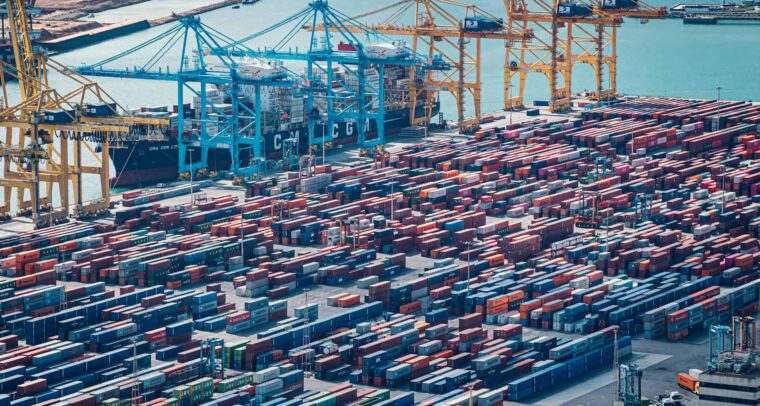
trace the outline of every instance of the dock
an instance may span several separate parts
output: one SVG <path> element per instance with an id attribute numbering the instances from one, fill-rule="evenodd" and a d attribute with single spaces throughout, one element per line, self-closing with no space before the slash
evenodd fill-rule
<path id="1" fill-rule="evenodd" d="M 70 51 L 71 50 L 88 46 L 101 42 L 127 35 L 153 27 L 169 23 L 184 17 L 196 15 L 241 3 L 241 0 L 225 0 L 220 2 L 204 6 L 178 13 L 173 13 L 167 16 L 151 20 L 131 20 L 107 25 L 57 38 L 41 41 L 40 44 L 53 53 Z"/>
<path id="2" fill-rule="evenodd" d="M 169 23 L 177 20 L 183 17 L 198 15 L 206 12 L 231 6 L 238 4 L 241 4 L 241 0 L 225 0 L 220 2 L 178 13 L 172 13 L 171 15 L 149 21 L 152 27 Z M 248 4 L 252 5 L 257 3 L 261 0 L 254 0 Z"/>

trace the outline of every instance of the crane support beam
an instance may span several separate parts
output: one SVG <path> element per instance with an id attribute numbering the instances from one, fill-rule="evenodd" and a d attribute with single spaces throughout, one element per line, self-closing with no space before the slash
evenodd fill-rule
<path id="1" fill-rule="evenodd" d="M 603 0 L 592 0 L 570 3 L 557 0 L 504 0 L 510 26 L 514 29 L 530 30 L 537 33 L 532 45 L 522 41 L 512 48 L 505 65 L 505 109 L 523 108 L 527 76 L 532 73 L 540 73 L 546 77 L 549 85 L 549 110 L 554 111 L 563 111 L 571 108 L 572 84 L 574 66 L 578 64 L 588 65 L 594 70 L 596 86 L 592 96 L 598 100 L 613 98 L 617 95 L 617 29 L 624 21 L 624 17 L 639 17 L 644 24 L 649 18 L 664 18 L 668 15 L 665 8 L 655 8 L 638 1 L 632 3 L 630 7 L 611 6 Z M 513 97 L 511 88 L 517 84 L 518 90 Z"/>
<path id="2" fill-rule="evenodd" d="M 397 26 L 377 24 L 368 24 L 369 27 L 380 34 L 391 35 L 413 35 L 414 32 L 420 35 L 435 37 L 458 37 L 460 32 L 458 27 L 453 28 L 433 27 L 419 27 Z M 505 31 L 483 32 L 465 31 L 462 36 L 468 39 L 488 39 L 512 41 L 516 41 L 526 39 L 530 39 L 532 35 L 524 34 L 517 34 Z M 351 32 L 361 33 L 362 29 L 355 28 L 350 28 Z M 318 25 L 314 28 L 321 31 L 325 29 L 323 25 Z M 337 28 L 331 26 L 327 28 L 332 32 L 337 32 Z M 305 25 L 302 29 L 307 30 L 311 29 L 310 25 Z"/>
<path id="3" fill-rule="evenodd" d="M 0 110 L 0 127 L 4 128 L 5 137 L 0 146 L 1 172 L 0 195 L 3 199 L 0 205 L 0 214 L 7 215 L 31 210 L 36 228 L 67 218 L 73 205 L 78 217 L 98 214 L 107 209 L 110 203 L 109 149 L 111 140 L 121 140 L 144 128 L 157 128 L 159 132 L 168 125 L 168 120 L 145 119 L 131 116 L 102 89 L 95 83 L 67 68 L 33 47 L 29 15 L 34 13 L 23 0 L 5 0 L 5 4 L 16 65 L 0 63 L 0 76 L 16 78 L 20 90 L 21 102 Z M 83 176 L 99 177 L 100 194 L 94 202 L 85 202 L 81 186 L 86 182 Z M 62 94 L 49 85 L 48 75 L 52 71 L 73 85 L 68 93 Z M 107 105 L 112 116 L 105 118 L 86 116 L 85 110 L 89 104 Z M 60 210 L 45 216 L 40 216 L 42 205 L 60 205 Z M 3 94 L 16 93 L 8 90 L 12 84 L 2 79 Z M 97 153 L 87 140 L 100 142 L 101 151 Z M 68 190 L 73 187 L 74 192 L 73 201 Z"/>

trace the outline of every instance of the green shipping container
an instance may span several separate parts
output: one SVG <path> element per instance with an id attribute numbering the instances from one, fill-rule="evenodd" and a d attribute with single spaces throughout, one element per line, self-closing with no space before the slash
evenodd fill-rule
<path id="1" fill-rule="evenodd" d="M 182 385 L 175 387 L 172 391 L 172 395 L 179 400 L 187 398 L 190 396 L 190 390 L 189 386 Z"/>
<path id="2" fill-rule="evenodd" d="M 104 400 L 102 403 L 103 406 L 119 406 L 120 402 L 120 400 L 115 398 L 111 398 Z"/>

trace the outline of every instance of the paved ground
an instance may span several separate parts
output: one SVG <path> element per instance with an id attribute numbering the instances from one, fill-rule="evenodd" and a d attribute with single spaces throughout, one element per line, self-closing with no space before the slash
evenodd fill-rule
<path id="1" fill-rule="evenodd" d="M 633 344 L 634 355 L 629 359 L 620 362 L 634 362 L 644 368 L 643 391 L 645 396 L 650 397 L 676 390 L 676 374 L 692 368 L 704 368 L 707 353 L 706 336 L 700 336 L 677 343 L 655 340 L 634 339 Z M 612 368 L 594 373 L 572 385 L 559 388 L 540 397 L 534 398 L 524 404 L 555 405 L 609 405 L 613 402 Z M 325 305 L 328 296 L 345 292 L 366 295 L 366 290 L 357 288 L 354 283 L 346 283 L 339 286 L 322 286 L 309 288 L 308 303 L 318 303 L 320 316 L 325 317 L 340 313 L 343 309 Z M 418 277 L 420 271 L 431 266 L 435 260 L 415 255 L 407 257 L 407 265 L 411 270 L 393 278 L 394 282 L 407 281 Z M 327 155 L 328 162 L 339 165 L 367 162 L 367 158 L 360 158 L 356 149 L 347 148 L 330 151 Z M 276 323 L 270 323 L 239 334 L 196 332 L 197 337 L 215 336 L 233 342 L 252 337 L 257 333 L 272 327 Z M 208 197 L 230 194 L 242 199 L 244 193 L 241 188 L 232 186 L 230 181 L 222 181 L 202 191 Z M 31 225 L 28 219 L 21 218 L 0 226 L 0 236 L 30 230 Z M 227 294 L 227 301 L 236 303 L 238 308 L 243 308 L 245 302 L 252 299 L 237 296 L 230 282 L 223 282 L 223 289 Z M 306 297 L 301 289 L 287 296 L 289 310 L 288 314 L 292 316 L 294 308 L 305 303 Z M 390 138 L 386 149 L 393 151 L 407 145 L 420 142 L 421 138 Z M 573 336 L 557 332 L 528 329 L 523 334 L 527 337 L 542 335 L 568 337 Z M 326 389 L 335 384 L 308 378 L 306 389 Z M 190 196 L 186 195 L 162 201 L 163 204 L 183 204 L 190 201 Z M 530 225 L 532 217 L 526 216 L 519 219 L 525 227 Z M 443 139 L 457 136 L 450 134 L 437 134 L 429 137 Z M 513 121 L 532 119 L 536 117 L 519 116 L 516 112 Z M 417 401 L 429 398 L 433 395 L 417 393 Z M 314 248 L 288 247 L 298 252 L 307 251 Z M 687 400 L 697 404 L 693 395 L 685 394 Z M 492 223 L 502 218 L 488 217 L 487 222 Z M 505 116 L 498 125 L 504 125 Z"/>
<path id="2" fill-rule="evenodd" d="M 32 230 L 33 226 L 31 218 L 27 217 L 19 217 L 12 220 L 12 221 L 0 223 L 0 238 L 15 235 Z"/>
<path id="3" fill-rule="evenodd" d="M 677 343 L 673 343 L 662 340 L 649 340 L 638 338 L 633 340 L 634 355 L 628 360 L 623 360 L 624 363 L 632 362 L 638 364 L 643 368 L 642 391 L 643 396 L 653 399 L 662 394 L 678 391 L 684 396 L 686 405 L 696 405 L 698 401 L 697 396 L 678 387 L 676 383 L 676 376 L 678 372 L 687 372 L 689 368 L 705 369 L 706 365 L 707 351 L 707 336 L 703 334 Z M 601 388 L 590 391 L 585 390 L 586 382 L 563 391 L 567 396 L 566 405 L 608 405 L 612 403 L 613 389 L 611 375 L 609 373 L 605 383 Z M 538 404 L 544 404 L 538 400 Z"/>

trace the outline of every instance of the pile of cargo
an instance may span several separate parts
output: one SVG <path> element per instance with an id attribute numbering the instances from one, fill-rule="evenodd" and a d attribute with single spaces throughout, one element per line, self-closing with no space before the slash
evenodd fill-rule
<path id="1" fill-rule="evenodd" d="M 410 315 L 395 314 L 378 323 L 361 323 L 355 329 L 305 345 L 298 351 L 291 351 L 289 357 L 291 363 L 299 365 L 309 362 L 318 379 L 340 380 L 347 376 L 352 383 L 382 387 L 408 387 L 414 391 L 439 394 L 435 399 L 442 401 L 472 389 L 474 398 L 484 401 L 521 400 L 567 382 L 611 363 L 614 349 L 615 327 L 610 327 L 573 340 L 544 337 L 523 338 L 522 325 L 507 325 L 494 329 L 492 334 L 482 327 L 480 314 L 472 314 L 458 319 L 458 328 L 452 328 L 446 323 L 423 322 Z M 618 351 L 621 358 L 631 353 L 631 337 L 618 336 Z"/>
<path id="2" fill-rule="evenodd" d="M 322 317 L 308 323 L 299 322 L 275 327 L 257 334 L 257 339 L 246 343 L 244 355 L 243 369 L 250 370 L 259 370 L 288 355 L 288 351 L 295 350 L 297 354 L 304 346 L 308 347 L 313 343 L 323 340 L 340 342 L 347 338 L 346 334 L 331 335 L 336 331 L 343 331 L 379 317 L 382 313 L 382 305 L 379 301 L 355 306 L 339 314 L 329 317 Z M 305 357 L 294 364 L 301 365 L 315 355 L 313 351 L 306 351 L 301 354 Z"/>
<path id="3" fill-rule="evenodd" d="M 212 351 L 193 337 L 193 319 L 219 310 L 224 304 L 224 294 L 213 291 L 164 292 L 161 286 L 144 290 L 127 289 L 116 297 L 76 306 L 44 317 L 28 318 L 24 324 L 25 344 L 21 344 L 16 335 L 4 335 L 0 342 L 4 352 L 0 359 L 3 372 L 0 376 L 0 393 L 11 393 L 15 400 L 24 399 L 21 405 L 64 400 L 109 404 L 133 397 L 132 390 L 136 387 L 143 401 L 159 401 L 169 405 L 187 400 L 193 405 L 212 400 L 214 388 L 225 395 L 213 399 L 219 404 L 237 404 L 255 398 L 259 404 L 272 397 L 284 394 L 290 398 L 303 390 L 303 372 L 295 369 L 292 365 L 233 377 L 215 383 L 209 378 L 193 379 L 199 375 L 201 353 Z M 239 352 L 229 357 L 229 367 L 241 367 Z M 160 363 L 176 358 L 179 363 L 153 366 L 151 352 Z M 338 329 L 343 320 L 338 320 L 328 328 Z M 232 346 L 225 346 L 224 351 L 232 353 Z M 311 311 L 303 308 L 303 314 L 308 317 Z"/>
<path id="4" fill-rule="evenodd" d="M 0 317 L 0 326 L 5 327 L 11 334 L 23 335 L 26 322 L 34 318 L 49 315 L 58 311 L 64 307 L 75 306 L 113 297 L 115 292 L 105 290 L 105 285 L 101 283 L 96 283 L 75 287 L 53 286 L 44 286 L 23 288 L 19 289 L 5 288 L 2 295 L 4 299 L 0 299 L 0 308 L 3 313 Z M 37 277 L 37 282 L 49 283 L 54 286 L 55 271 L 46 272 L 33 275 Z"/>
<path id="5" fill-rule="evenodd" d="M 44 378 L 24 378 L 23 371 L 8 370 L 9 378 L 0 379 L 0 391 L 8 393 L 11 383 L 15 392 L 14 404 L 56 404 L 63 401 L 72 404 L 91 404 L 118 405 L 123 399 L 132 399 L 133 390 L 139 393 L 141 403 L 148 403 L 157 405 L 204 404 L 230 405 L 237 404 L 264 404 L 268 399 L 284 396 L 291 398 L 303 393 L 303 371 L 295 369 L 291 364 L 258 372 L 241 374 L 217 380 L 207 377 L 197 378 L 200 366 L 198 362 L 169 364 L 152 367 L 150 357 L 146 354 L 138 358 L 124 358 L 123 365 L 93 374 L 69 375 L 61 382 Z M 8 400 L 8 395 L 0 395 L 0 401 Z"/>
<path id="6" fill-rule="evenodd" d="M 266 298 L 260 298 L 253 301 L 245 303 L 244 309 L 235 310 L 234 308 L 220 312 L 214 315 L 197 319 L 195 321 L 196 328 L 200 330 L 212 332 L 224 330 L 230 333 L 238 333 L 258 326 L 262 326 L 271 321 L 281 321 L 287 318 L 287 300 L 270 301 Z"/>
<path id="7" fill-rule="evenodd" d="M 283 397 L 278 397 L 261 404 L 261 406 L 287 406 L 310 405 L 346 405 L 350 404 L 361 405 L 398 406 L 410 406 L 414 404 L 414 395 L 410 392 L 392 395 L 390 390 L 384 389 L 360 389 L 351 385 L 345 384 L 341 384 L 333 387 L 326 391 L 322 391 L 308 390 L 290 399 Z"/>
<path id="8" fill-rule="evenodd" d="M 202 188 L 210 186 L 213 182 L 207 180 L 203 180 L 190 185 L 184 185 L 163 189 L 145 191 L 141 190 L 134 190 L 122 193 L 122 205 L 126 207 L 133 207 L 143 205 L 151 202 L 194 193 L 202 189 Z"/>
<path id="9" fill-rule="evenodd" d="M 631 352 L 631 335 L 677 340 L 758 309 L 760 252 L 760 142 L 757 138 L 760 107 L 745 103 L 651 98 L 631 100 L 584 112 L 580 118 L 541 119 L 477 132 L 473 138 L 439 140 L 408 146 L 380 161 L 347 167 L 318 166 L 311 178 L 288 172 L 278 179 L 251 182 L 252 195 L 244 200 L 229 195 L 195 198 L 192 203 L 165 205 L 158 201 L 192 191 L 186 186 L 152 192 L 126 192 L 112 224 L 72 223 L 0 239 L 0 406 L 12 399 L 15 406 L 64 402 L 80 406 L 125 404 L 138 392 L 141 403 L 156 406 L 200 405 L 414 404 L 411 392 L 394 397 L 385 389 L 358 390 L 352 383 L 431 393 L 423 405 L 466 404 L 471 396 L 479 404 L 526 400 L 611 363 L 615 337 L 621 357 Z M 334 290 L 327 299 L 288 310 L 288 299 L 316 284 L 359 287 Z M 320 392 L 304 390 L 304 368 L 320 379 L 351 382 Z M 239 336 L 217 349 L 202 340 L 220 331 Z M 206 361 L 217 356 L 232 373 L 222 378 Z M 425 256 L 426 269 L 407 269 L 411 255 Z M 577 335 L 573 340 L 551 337 L 551 330 Z M 524 335 L 525 328 L 540 329 L 545 336 Z"/>
<path id="10" fill-rule="evenodd" d="M 653 338 L 665 336 L 670 340 L 678 340 L 686 337 L 691 333 L 708 330 L 711 325 L 729 323 L 732 316 L 750 316 L 758 312 L 758 292 L 760 281 L 753 281 L 729 292 L 720 293 L 719 289 L 715 288 L 709 289 L 690 295 L 685 298 L 654 309 L 645 313 L 643 319 L 643 327 L 644 337 Z"/>

